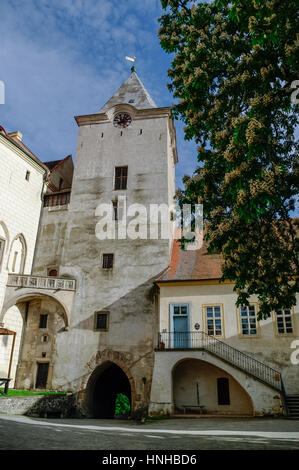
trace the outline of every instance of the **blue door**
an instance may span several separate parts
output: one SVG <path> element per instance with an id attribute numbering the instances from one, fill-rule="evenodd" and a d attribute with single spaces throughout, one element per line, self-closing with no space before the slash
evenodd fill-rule
<path id="1" fill-rule="evenodd" d="M 189 304 L 171 304 L 171 308 L 170 312 L 171 316 L 171 326 L 172 336 L 171 347 L 177 349 L 190 347 L 190 332 L 189 309 Z"/>

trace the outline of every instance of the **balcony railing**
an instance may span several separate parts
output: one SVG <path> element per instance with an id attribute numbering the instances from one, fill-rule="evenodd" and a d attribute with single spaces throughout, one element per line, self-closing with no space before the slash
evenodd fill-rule
<path id="1" fill-rule="evenodd" d="M 44 207 L 51 207 L 64 206 L 70 203 L 70 191 L 65 191 L 63 192 L 57 193 L 44 196 Z"/>
<path id="2" fill-rule="evenodd" d="M 251 375 L 274 388 L 281 391 L 283 390 L 283 386 L 280 373 L 269 366 L 244 353 L 222 341 L 201 331 L 194 331 L 190 332 L 165 332 L 159 333 L 158 342 L 158 350 L 173 349 L 203 349 L 220 358 L 241 370 Z"/>
<path id="3" fill-rule="evenodd" d="M 46 289 L 61 290 L 65 290 L 72 291 L 76 290 L 76 281 L 71 279 L 58 278 L 52 277 L 45 277 L 29 275 L 25 275 L 9 274 L 8 279 L 7 286 L 14 287 L 20 287 Z"/>

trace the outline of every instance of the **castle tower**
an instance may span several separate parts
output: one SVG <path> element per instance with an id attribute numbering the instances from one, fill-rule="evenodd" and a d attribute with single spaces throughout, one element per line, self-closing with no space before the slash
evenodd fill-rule
<path id="1" fill-rule="evenodd" d="M 157 318 L 153 281 L 168 265 L 172 243 L 170 216 L 153 225 L 151 230 L 159 229 L 158 239 L 150 239 L 150 204 L 172 206 L 175 191 L 174 180 L 174 169 L 177 158 L 175 131 L 170 115 L 170 108 L 157 107 L 134 70 L 127 80 L 104 106 L 95 114 L 75 117 L 79 130 L 76 159 L 63 260 L 64 272 L 78 280 L 78 291 L 73 308 L 71 324 L 79 348 L 74 365 L 76 377 L 86 375 L 88 362 L 92 368 L 101 370 L 107 359 L 119 365 L 125 373 L 132 377 L 131 390 L 133 407 L 137 408 L 147 403 L 149 397 L 154 347 L 157 340 L 156 322 Z M 115 227 L 127 210 L 127 227 L 131 228 L 131 236 L 124 238 L 116 229 L 115 240 L 97 233 L 97 227 L 101 227 L 102 204 L 111 205 Z M 147 213 L 134 213 L 137 204 L 142 206 Z M 101 410 L 92 413 L 101 417 Z M 89 402 L 93 400 L 91 390 Z M 165 239 L 160 238 L 163 230 Z"/>
<path id="2" fill-rule="evenodd" d="M 158 332 L 158 312 L 154 281 L 169 265 L 172 242 L 172 224 L 168 210 L 174 201 L 174 169 L 177 158 L 175 131 L 168 107 L 158 108 L 134 71 L 107 103 L 96 114 L 75 117 L 79 128 L 77 149 L 70 202 L 60 207 L 50 207 L 55 196 L 50 196 L 49 208 L 44 206 L 35 257 L 34 274 L 45 277 L 47 267 L 57 273 L 62 290 L 49 292 L 49 297 L 34 307 L 33 320 L 38 325 L 37 309 L 49 301 L 49 338 L 52 345 L 45 357 L 49 364 L 49 376 L 44 381 L 48 388 L 71 390 L 78 393 L 80 408 L 86 416 L 112 417 L 116 393 L 124 393 L 131 401 L 132 410 L 140 409 L 149 403 L 154 354 Z M 27 344 L 19 378 L 19 386 L 26 386 L 24 381 L 38 360 Z M 76 282 L 76 292 L 62 291 L 67 288 L 65 278 L 73 280 L 71 286 Z M 59 301 L 59 311 L 53 303 L 50 295 Z M 31 378 L 31 387 L 35 379 Z"/>
<path id="3" fill-rule="evenodd" d="M 23 289 L 19 302 L 27 312 L 24 339 L 17 375 L 17 385 L 21 388 L 41 388 L 71 390 L 77 394 L 79 407 L 85 416 L 98 417 L 113 417 L 116 393 L 124 393 L 130 401 L 132 411 L 146 407 L 149 403 L 154 357 L 158 333 L 158 308 L 154 280 L 169 266 L 172 243 L 172 224 L 168 208 L 174 204 L 174 169 L 177 158 L 175 131 L 169 107 L 158 108 L 133 69 L 130 76 L 104 106 L 96 114 L 75 117 L 79 130 L 72 188 L 57 187 L 53 178 L 44 202 L 33 268 L 33 279 L 28 281 L 28 288 Z M 61 180 L 68 181 L 66 159 L 55 163 Z"/>

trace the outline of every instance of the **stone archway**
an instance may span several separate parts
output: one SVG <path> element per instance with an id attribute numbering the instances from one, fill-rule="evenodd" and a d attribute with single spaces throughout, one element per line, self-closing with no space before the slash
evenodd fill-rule
<path id="1" fill-rule="evenodd" d="M 37 387 L 37 378 L 40 364 L 47 364 L 48 370 L 48 374 L 42 388 L 50 389 L 55 386 L 54 368 L 59 354 L 58 345 L 58 340 L 63 333 L 67 331 L 68 323 L 68 315 L 63 305 L 57 299 L 52 296 L 39 293 L 28 292 L 8 300 L 5 304 L 0 317 L 0 321 L 4 323 L 4 327 L 16 332 L 16 341 L 12 366 L 11 378 L 13 379 L 10 386 L 25 389 L 33 389 Z M 0 346 L 0 370 L 5 370 L 8 368 L 7 361 L 10 343 L 2 339 Z"/>
<path id="2" fill-rule="evenodd" d="M 204 410 L 209 414 L 230 415 L 245 415 L 252 416 L 254 411 L 252 401 L 249 395 L 239 383 L 226 371 L 208 362 L 198 359 L 184 359 L 175 364 L 172 375 L 174 412 L 180 413 L 184 410 L 184 406 L 188 406 L 189 410 L 196 413 L 200 410 L 199 406 L 204 406 Z"/>
<path id="3" fill-rule="evenodd" d="M 114 362 L 110 361 L 106 361 L 98 366 L 91 375 L 87 385 L 87 404 L 90 417 L 97 418 L 114 418 L 115 402 L 117 394 L 120 393 L 126 395 L 130 402 L 132 410 L 132 393 L 130 381 L 127 375 L 121 367 Z"/>

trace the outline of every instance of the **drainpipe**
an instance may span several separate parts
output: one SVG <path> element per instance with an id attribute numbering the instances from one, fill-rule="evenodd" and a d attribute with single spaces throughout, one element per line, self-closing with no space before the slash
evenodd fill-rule
<path id="1" fill-rule="evenodd" d="M 43 184 L 40 197 L 41 199 L 41 206 L 39 219 L 38 226 L 34 248 L 34 252 L 32 260 L 31 271 L 30 269 L 31 276 L 32 274 L 33 267 L 35 264 L 36 255 L 37 247 L 37 243 L 39 236 L 41 228 L 41 221 L 43 208 L 44 192 L 45 184 L 50 173 L 45 173 L 43 177 Z"/>

